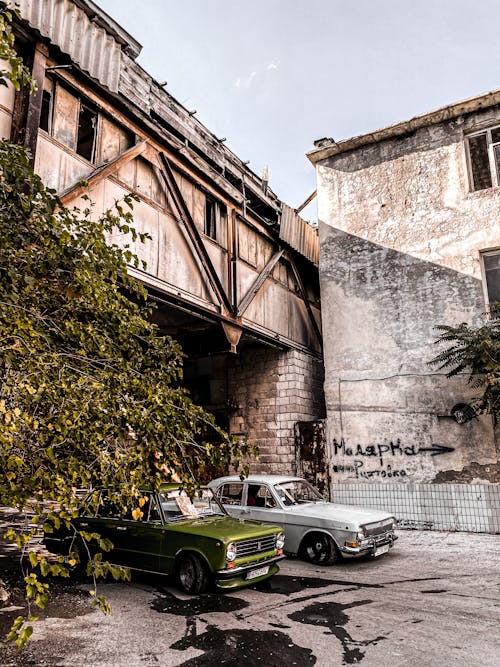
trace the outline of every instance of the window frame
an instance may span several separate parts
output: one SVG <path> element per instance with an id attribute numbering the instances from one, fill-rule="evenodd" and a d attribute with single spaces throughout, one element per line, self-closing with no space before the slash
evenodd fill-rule
<path id="1" fill-rule="evenodd" d="M 489 294 L 487 278 L 487 271 L 485 265 L 484 258 L 487 256 L 500 256 L 500 247 L 495 248 L 490 248 L 483 250 L 479 251 L 480 259 L 481 273 L 483 289 L 483 293 L 486 306 L 489 312 L 492 302 L 490 301 Z"/>
<path id="2" fill-rule="evenodd" d="M 496 130 L 500 131 L 500 124 L 487 127 L 473 132 L 469 132 L 465 135 L 466 153 L 469 182 L 469 192 L 479 192 L 500 186 L 500 175 L 495 158 L 495 147 L 500 147 L 500 141 L 493 142 L 492 137 L 492 132 Z M 472 167 L 472 163 L 470 151 L 470 139 L 471 139 L 485 134 L 487 144 L 489 171 L 492 185 L 485 188 L 475 188 L 474 183 L 474 176 Z"/>
<path id="3" fill-rule="evenodd" d="M 218 202 L 214 199 L 208 196 L 205 196 L 205 201 L 204 222 L 203 231 L 206 236 L 214 241 L 217 241 L 217 222 Z M 209 217 L 209 209 L 211 213 Z"/>

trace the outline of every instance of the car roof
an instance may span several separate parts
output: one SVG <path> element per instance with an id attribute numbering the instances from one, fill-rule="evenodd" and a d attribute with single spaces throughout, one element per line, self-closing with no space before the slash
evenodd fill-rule
<path id="1" fill-rule="evenodd" d="M 224 476 L 211 481 L 209 485 L 223 483 L 230 483 L 244 481 L 242 482 L 257 483 L 279 484 L 285 482 L 303 480 L 303 478 L 293 476 L 258 474 L 252 474 L 242 480 L 238 475 Z"/>

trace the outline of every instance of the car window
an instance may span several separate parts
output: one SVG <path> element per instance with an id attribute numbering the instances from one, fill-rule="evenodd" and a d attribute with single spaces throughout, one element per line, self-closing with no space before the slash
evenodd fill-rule
<path id="1" fill-rule="evenodd" d="M 118 507 L 110 498 L 107 491 L 103 490 L 100 494 L 98 507 L 96 513 L 96 517 L 101 518 L 112 518 L 116 519 L 121 518 L 120 511 Z"/>
<path id="2" fill-rule="evenodd" d="M 274 487 L 281 501 L 287 506 L 315 502 L 321 502 L 324 500 L 319 491 L 305 480 L 292 480 L 276 484 Z"/>
<path id="3" fill-rule="evenodd" d="M 276 507 L 276 503 L 269 488 L 263 484 L 248 484 L 247 493 L 247 506 L 252 507 L 252 506 L 270 509 Z"/>
<path id="4" fill-rule="evenodd" d="M 143 516 L 141 517 L 141 521 L 151 523 L 161 523 L 161 519 L 160 514 L 156 500 L 151 494 L 144 494 L 145 505 L 142 508 Z"/>
<path id="5" fill-rule="evenodd" d="M 223 504 L 232 505 L 241 505 L 242 503 L 243 484 L 239 483 L 229 483 L 221 486 L 217 491 L 217 496 Z"/>
<path id="6" fill-rule="evenodd" d="M 191 499 L 185 491 L 177 489 L 158 494 L 164 515 L 166 521 L 171 523 L 191 519 L 202 519 L 206 517 L 211 517 L 215 515 L 225 515 L 227 514 L 215 496 L 210 489 L 204 488 Z"/>

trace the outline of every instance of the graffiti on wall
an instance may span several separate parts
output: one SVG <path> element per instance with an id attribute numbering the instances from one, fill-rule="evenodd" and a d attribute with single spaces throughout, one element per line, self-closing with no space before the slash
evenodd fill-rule
<path id="1" fill-rule="evenodd" d="M 387 444 L 357 445 L 352 447 L 347 445 L 343 438 L 338 441 L 334 438 L 332 443 L 333 457 L 342 457 L 342 463 L 334 463 L 333 468 L 334 473 L 345 473 L 353 475 L 357 478 L 392 478 L 405 477 L 411 474 L 405 463 L 421 456 L 439 456 L 454 452 L 456 448 L 433 443 L 429 446 L 405 445 L 398 439 Z M 352 461 L 345 462 L 345 459 L 352 457 Z"/>

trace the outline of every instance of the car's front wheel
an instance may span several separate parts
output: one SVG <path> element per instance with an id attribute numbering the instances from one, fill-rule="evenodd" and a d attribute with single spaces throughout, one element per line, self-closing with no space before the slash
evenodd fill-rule
<path id="1" fill-rule="evenodd" d="M 197 594 L 201 593 L 207 588 L 208 582 L 208 575 L 206 567 L 199 557 L 194 554 L 185 554 L 180 557 L 177 568 L 177 578 L 180 588 L 185 592 L 189 594 Z"/>
<path id="2" fill-rule="evenodd" d="M 311 563 L 319 565 L 332 565 L 340 559 L 340 555 L 334 542 L 330 536 L 323 533 L 313 533 L 306 536 L 303 541 L 301 546 L 300 555 Z"/>

